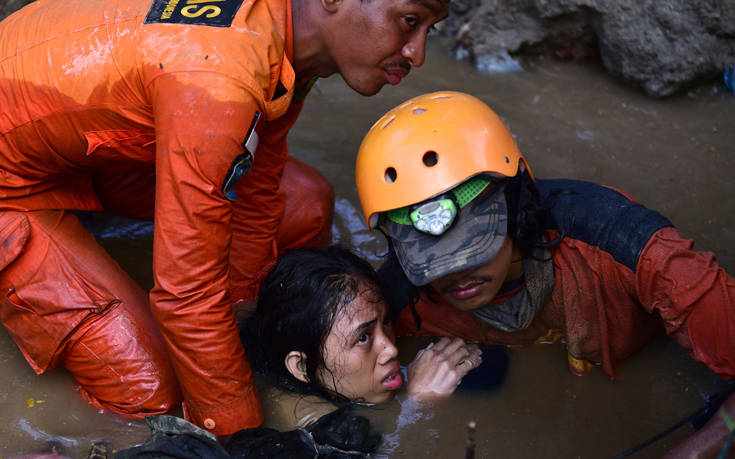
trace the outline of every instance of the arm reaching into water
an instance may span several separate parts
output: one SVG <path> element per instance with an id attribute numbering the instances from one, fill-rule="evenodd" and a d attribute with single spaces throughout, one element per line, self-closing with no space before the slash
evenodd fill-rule
<path id="1" fill-rule="evenodd" d="M 723 444 L 728 441 L 728 436 L 732 442 L 732 436 L 735 431 L 735 424 L 732 420 L 735 416 L 735 395 L 730 395 L 729 397 L 714 415 L 710 421 L 699 430 L 666 454 L 663 459 L 689 459 L 696 458 L 701 459 L 727 457 L 733 457 L 732 452 L 735 447 L 732 443 L 729 444 L 729 455 L 726 451 L 723 456 L 723 449 L 727 450 L 728 447 Z"/>
<path id="2" fill-rule="evenodd" d="M 460 338 L 450 339 L 445 337 L 421 350 L 412 363 L 408 365 L 406 390 L 409 397 L 419 400 L 429 400 L 452 394 L 464 377 L 471 370 L 478 367 L 482 362 L 482 352 L 476 344 L 469 344 Z"/>

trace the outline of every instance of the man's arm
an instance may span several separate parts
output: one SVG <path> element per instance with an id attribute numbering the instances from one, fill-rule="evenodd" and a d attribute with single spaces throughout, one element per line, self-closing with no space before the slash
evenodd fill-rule
<path id="1" fill-rule="evenodd" d="M 735 347 L 731 341 L 735 333 L 735 279 L 717 264 L 713 253 L 693 251 L 693 241 L 683 239 L 675 229 L 668 227 L 657 231 L 651 238 L 641 254 L 636 274 L 637 290 L 641 302 L 648 312 L 659 314 L 663 320 L 667 333 L 673 337 L 696 359 L 704 363 L 713 371 L 728 380 L 735 378 Z"/>
<path id="2" fill-rule="evenodd" d="M 259 285 L 275 263 L 278 252 L 276 241 L 276 234 L 283 217 L 285 206 L 284 194 L 278 192 L 284 169 L 288 159 L 288 151 L 286 137 L 290 128 L 298 117 L 302 104 L 292 104 L 284 116 L 267 123 L 261 134 L 256 161 L 251 172 L 241 179 L 236 188 L 237 198 L 233 204 L 232 231 L 233 237 L 230 254 L 231 266 L 231 293 L 237 310 L 257 299 Z"/>
<path id="3" fill-rule="evenodd" d="M 154 80 L 151 88 L 156 128 L 156 197 L 154 239 L 154 287 L 151 293 L 152 311 L 162 331 L 184 395 L 185 412 L 188 418 L 218 435 L 230 434 L 238 430 L 259 425 L 262 420 L 262 412 L 249 367 L 236 328 L 229 289 L 232 203 L 223 194 L 222 189 L 232 165 L 244 151 L 242 144 L 258 107 L 247 91 L 235 81 L 212 73 L 197 72 L 163 75 Z"/>
<path id="4" fill-rule="evenodd" d="M 731 395 L 707 423 L 700 429 L 665 455 L 663 459 L 696 458 L 704 459 L 707 458 L 717 458 L 725 446 L 726 439 L 735 431 L 735 395 Z M 735 451 L 735 445 L 730 444 L 730 453 L 724 457 L 732 457 L 733 451 Z"/>

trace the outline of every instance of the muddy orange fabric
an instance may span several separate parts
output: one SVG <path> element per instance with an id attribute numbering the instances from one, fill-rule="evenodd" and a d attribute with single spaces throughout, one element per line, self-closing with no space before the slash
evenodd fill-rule
<path id="1" fill-rule="evenodd" d="M 550 330 L 559 329 L 564 331 L 567 349 L 571 357 L 600 364 L 607 375 L 619 377 L 619 364 L 652 339 L 663 328 L 696 358 L 725 379 L 735 378 L 735 349 L 732 345 L 732 338 L 735 334 L 735 280 L 714 262 L 712 253 L 692 251 L 692 242 L 682 238 L 674 228 L 667 227 L 656 232 L 642 253 L 636 275 L 623 267 L 607 254 L 578 241 L 566 238 L 553 251 L 555 284 L 552 296 L 528 329 L 512 333 L 492 329 L 469 312 L 457 310 L 434 296 L 423 296 L 415 307 L 421 318 L 421 328 L 418 332 L 410 309 L 405 307 L 399 316 L 397 330 L 399 335 L 429 335 L 452 336 L 494 344 L 521 345 L 535 343 Z"/>
<path id="2" fill-rule="evenodd" d="M 555 280 L 553 291 L 540 313 L 527 329 L 510 333 L 493 329 L 470 312 L 457 310 L 441 300 L 437 295 L 423 295 L 415 307 L 421 319 L 421 327 L 418 331 L 410 308 L 403 308 L 398 319 L 397 332 L 400 336 L 416 334 L 452 336 L 495 344 L 520 345 L 546 341 L 550 331 L 562 330 L 567 349 L 571 371 L 581 373 L 590 368 L 589 362 L 597 364 L 611 377 L 619 377 L 621 362 L 637 351 L 663 329 L 694 357 L 725 379 L 735 379 L 735 348 L 732 344 L 735 336 L 735 279 L 718 266 L 712 253 L 694 251 L 692 241 L 683 239 L 673 227 L 663 226 L 649 237 L 646 232 L 626 231 L 598 232 L 595 236 L 605 244 L 596 245 L 567 235 L 552 251 Z M 628 249 L 639 236 L 644 244 L 641 251 Z M 569 219 L 578 227 L 585 227 L 578 213 Z M 618 245 L 617 257 L 601 247 Z M 631 219 L 627 213 L 617 225 L 628 225 Z M 560 236 L 558 232 L 548 231 L 548 241 Z M 591 187 L 585 184 L 581 191 L 580 196 Z M 596 207 L 593 197 L 588 206 Z M 603 187 L 595 187 L 593 192 L 599 192 Z M 506 298 L 495 298 L 496 303 Z"/>
<path id="3" fill-rule="evenodd" d="M 27 227 L 6 234 L 3 243 L 23 240 L 23 247 L 17 258 L 0 273 L 0 317 L 34 371 L 41 373 L 60 365 L 65 366 L 82 386 L 83 393 L 96 405 L 120 414 L 138 417 L 165 412 L 179 405 L 181 397 L 173 368 L 164 350 L 161 335 L 150 313 L 147 295 L 117 264 L 82 226 L 74 214 L 62 210 L 25 212 L 0 210 L 0 227 L 13 228 L 13 222 L 24 222 Z"/>
<path id="4" fill-rule="evenodd" d="M 178 382 L 151 314 L 147 295 L 117 264 L 81 225 L 74 214 L 64 211 L 0 211 L 0 245 L 6 249 L 0 255 L 0 290 L 5 294 L 0 300 L 0 317 L 35 372 L 41 373 L 60 365 L 68 369 L 80 384 L 80 391 L 94 405 L 126 416 L 139 417 L 166 412 L 177 406 L 181 399 Z M 323 244 L 329 233 L 325 228 L 331 224 L 331 186 L 312 168 L 291 157 L 284 171 L 285 206 L 295 211 L 285 215 L 280 227 L 286 235 L 298 234 L 297 240 L 277 236 L 279 252 L 296 247 Z M 144 197 L 147 180 L 135 180 Z M 232 239 L 247 238 L 247 234 L 235 233 Z M 307 219 L 302 219 L 306 209 L 311 210 Z"/>
<path id="5" fill-rule="evenodd" d="M 289 60 L 292 50 L 290 1 L 280 0 L 209 2 L 114 0 L 38 0 L 0 22 L 0 209 L 26 211 L 63 209 L 104 210 L 139 217 L 150 211 L 149 200 L 154 199 L 154 286 L 149 300 L 183 393 L 186 411 L 195 422 L 220 435 L 260 424 L 262 415 L 250 372 L 235 328 L 232 301 L 255 294 L 255 285 L 277 253 L 276 235 L 284 212 L 284 198 L 279 186 L 287 158 L 285 135 L 298 114 L 303 99 L 294 99 L 295 74 Z M 269 120 L 261 136 L 251 173 L 237 183 L 235 205 L 221 191 L 234 160 L 245 151 L 242 145 L 257 110 Z M 23 290 L 39 296 L 45 287 L 41 284 Z M 155 189 L 137 187 L 142 182 L 155 183 Z M 231 258 L 239 267 L 231 270 Z M 21 302 L 28 300 L 16 292 Z"/>

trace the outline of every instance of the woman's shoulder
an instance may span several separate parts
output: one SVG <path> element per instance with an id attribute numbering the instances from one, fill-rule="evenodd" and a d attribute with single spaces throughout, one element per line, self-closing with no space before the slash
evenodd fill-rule
<path id="1" fill-rule="evenodd" d="M 305 395 L 283 390 L 273 387 L 269 387 L 260 391 L 261 399 L 265 414 L 264 427 L 268 427 L 283 431 L 293 430 L 298 427 L 306 428 L 316 422 L 319 418 L 336 410 L 337 406 L 324 398 L 314 395 Z"/>

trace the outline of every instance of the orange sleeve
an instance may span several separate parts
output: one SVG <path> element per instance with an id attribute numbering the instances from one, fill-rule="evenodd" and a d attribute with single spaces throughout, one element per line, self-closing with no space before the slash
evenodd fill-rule
<path id="1" fill-rule="evenodd" d="M 636 277 L 637 287 L 641 301 L 647 311 L 660 315 L 669 334 L 696 359 L 702 362 L 725 380 L 735 379 L 735 346 L 732 341 L 735 336 L 735 279 L 716 263 L 715 254 L 693 250 L 694 242 L 683 238 L 675 228 L 667 227 L 655 232 L 641 254 Z"/>
<path id="2" fill-rule="evenodd" d="M 156 191 L 154 225 L 154 287 L 150 295 L 153 313 L 161 329 L 183 392 L 185 413 L 192 421 L 218 435 L 230 434 L 243 428 L 258 426 L 262 421 L 262 412 L 249 367 L 237 332 L 229 289 L 229 253 L 231 234 L 232 203 L 223 196 L 221 189 L 229 169 L 236 157 L 244 152 L 242 145 L 258 105 L 238 82 L 215 73 L 200 72 L 181 73 L 158 76 L 151 85 L 156 134 Z"/>
<path id="3" fill-rule="evenodd" d="M 260 141 L 252 171 L 241 180 L 236 189 L 238 199 L 234 202 L 233 233 L 247 236 L 234 238 L 231 245 L 232 293 L 234 302 L 251 300 L 257 297 L 259 284 L 270 271 L 277 258 L 278 250 L 276 242 L 276 235 L 285 210 L 284 194 L 278 192 L 284 169 L 288 159 L 288 149 L 286 137 L 301 110 L 302 103 L 293 103 L 283 116 L 268 123 L 261 134 Z"/>

